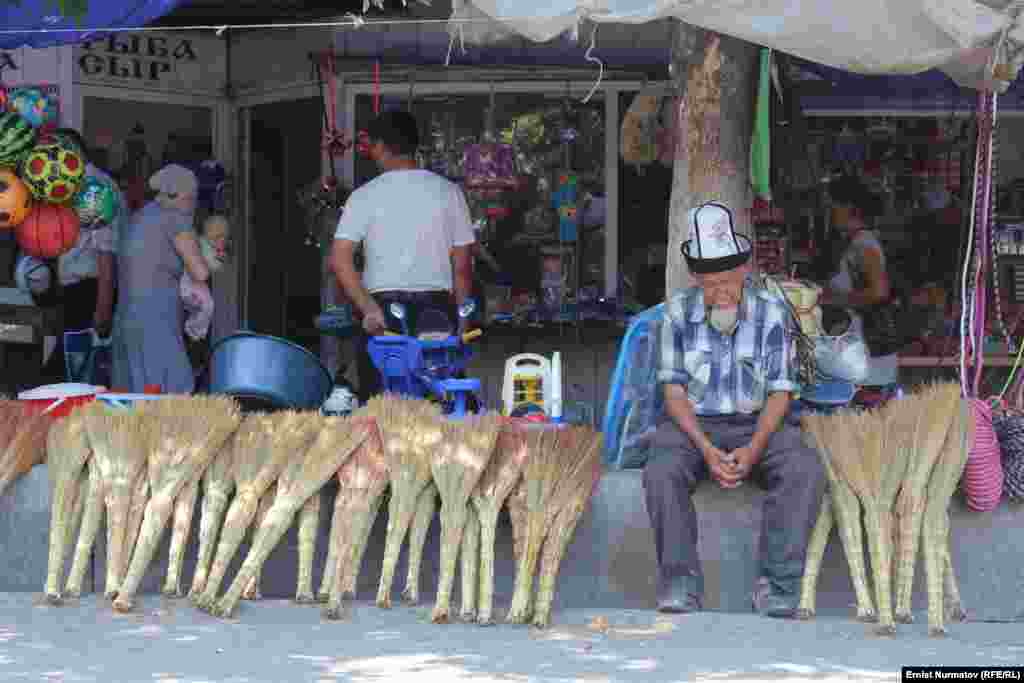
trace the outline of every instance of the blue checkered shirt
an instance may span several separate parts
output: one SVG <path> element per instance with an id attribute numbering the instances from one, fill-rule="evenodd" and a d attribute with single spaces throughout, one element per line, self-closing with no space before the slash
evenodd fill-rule
<path id="1" fill-rule="evenodd" d="M 657 378 L 659 384 L 676 384 L 684 386 L 698 416 L 709 416 L 758 413 L 769 394 L 777 392 L 796 392 L 801 388 L 797 380 L 794 345 L 787 326 L 791 314 L 785 304 L 767 291 L 748 282 L 744 289 L 737 326 L 731 336 L 723 335 L 713 328 L 706 318 L 703 291 L 697 287 L 685 290 L 668 301 L 661 330 L 659 362 Z"/>

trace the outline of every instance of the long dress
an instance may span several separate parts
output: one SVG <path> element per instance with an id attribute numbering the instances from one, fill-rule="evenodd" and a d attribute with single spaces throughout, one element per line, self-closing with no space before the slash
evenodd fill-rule
<path id="1" fill-rule="evenodd" d="M 192 393 L 194 389 L 194 375 L 187 353 L 183 334 L 184 312 L 178 286 L 184 271 L 184 263 L 175 248 L 174 240 L 180 233 L 193 230 L 193 214 L 164 208 L 155 202 L 150 202 L 132 217 L 119 235 L 118 254 L 119 289 L 112 344 L 112 377 L 114 387 L 135 393 L 143 392 L 147 385 L 159 385 L 164 393 Z"/>

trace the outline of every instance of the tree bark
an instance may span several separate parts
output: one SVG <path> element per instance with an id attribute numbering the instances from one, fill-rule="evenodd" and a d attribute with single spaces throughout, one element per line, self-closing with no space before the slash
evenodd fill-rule
<path id="1" fill-rule="evenodd" d="M 749 155 L 756 90 L 758 47 L 750 43 L 681 23 L 673 51 L 672 74 L 683 95 L 676 112 L 678 126 L 669 221 L 669 238 L 666 276 L 667 296 L 691 285 L 689 270 L 680 250 L 682 244 L 688 237 L 687 212 L 701 203 L 712 200 L 721 201 L 733 211 L 736 231 L 749 237 L 752 233 L 750 215 L 753 199 L 749 176 Z"/>

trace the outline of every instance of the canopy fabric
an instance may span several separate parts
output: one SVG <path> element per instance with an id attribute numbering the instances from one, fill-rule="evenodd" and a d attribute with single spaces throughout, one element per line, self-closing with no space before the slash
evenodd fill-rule
<path id="1" fill-rule="evenodd" d="M 79 21 L 61 16 L 54 0 L 20 0 L 20 5 L 9 2 L 0 2 L 0 50 L 10 50 L 22 47 L 41 48 L 80 43 L 86 40 L 100 38 L 110 34 L 101 29 L 143 27 L 171 12 L 180 5 L 184 4 L 185 0 L 90 0 L 84 17 Z M 18 31 L 41 31 L 47 32 L 18 33 Z"/>
<path id="2" fill-rule="evenodd" d="M 916 74 L 938 67 L 962 87 L 1006 90 L 1006 81 L 988 82 L 986 68 L 998 43 L 1003 45 L 1013 80 L 1024 60 L 1024 28 L 1019 11 L 1024 4 L 1016 0 L 988 0 L 984 3 L 968 0 L 735 0 L 454 0 L 449 31 L 472 43 L 491 43 L 516 34 L 541 43 L 578 28 L 580 22 L 640 24 L 668 17 L 815 62 L 861 74 Z M 600 57 L 600 31 L 597 32 L 595 56 Z M 579 39 L 588 45 L 589 34 Z"/>

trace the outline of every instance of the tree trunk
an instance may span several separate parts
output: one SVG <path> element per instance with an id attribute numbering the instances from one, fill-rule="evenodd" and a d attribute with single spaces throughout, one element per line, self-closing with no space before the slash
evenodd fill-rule
<path id="1" fill-rule="evenodd" d="M 752 44 L 681 23 L 673 54 L 672 73 L 683 94 L 683 102 L 676 114 L 679 119 L 669 221 L 669 236 L 666 281 L 668 297 L 691 284 L 690 274 L 680 249 L 688 234 L 687 211 L 706 201 L 719 200 L 733 211 L 736 231 L 749 237 L 752 233 L 750 215 L 753 197 L 749 176 L 749 158 L 756 90 L 758 47 Z"/>

